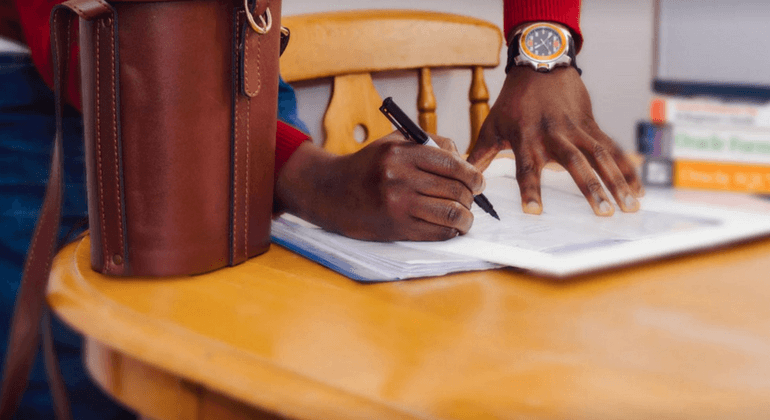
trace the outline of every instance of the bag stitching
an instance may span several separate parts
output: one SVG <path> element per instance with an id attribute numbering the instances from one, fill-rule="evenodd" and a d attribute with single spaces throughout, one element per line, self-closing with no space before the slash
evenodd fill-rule
<path id="1" fill-rule="evenodd" d="M 114 149 L 116 192 L 116 201 L 118 212 L 118 231 L 120 256 L 123 256 L 124 252 L 123 241 L 123 223 L 122 219 L 120 190 L 119 169 L 118 143 L 117 120 L 115 74 L 116 76 L 115 59 L 115 51 L 114 42 L 115 38 L 114 27 L 112 18 L 108 18 L 107 22 L 110 28 L 111 72 L 111 92 L 112 96 L 111 105 L 113 120 L 113 133 Z"/>
<path id="2" fill-rule="evenodd" d="M 245 90 L 248 96 L 252 97 L 257 96 L 261 89 L 261 64 L 260 66 L 261 55 L 261 35 L 252 35 L 260 38 L 257 38 L 257 58 L 255 62 L 257 70 L 257 87 L 253 90 L 248 89 L 251 85 L 249 82 L 249 73 L 248 69 L 251 68 L 250 63 L 248 59 L 249 55 L 249 35 L 246 35 L 244 41 L 244 70 Z"/>
<path id="3" fill-rule="evenodd" d="M 249 147 L 251 138 L 250 123 L 251 116 L 250 109 L 251 100 L 247 98 L 246 101 L 247 108 L 245 113 L 246 119 L 246 156 L 245 185 L 246 199 L 244 205 L 244 257 L 247 257 L 249 252 L 248 247 L 248 232 L 249 210 L 249 169 L 250 171 Z"/>
<path id="4" fill-rule="evenodd" d="M 233 146 L 234 150 L 233 165 L 233 212 L 232 216 L 233 222 L 232 231 L 233 229 L 232 240 L 232 255 L 233 263 L 236 263 L 237 255 L 237 247 L 238 235 L 234 234 L 238 231 L 237 227 L 238 221 L 238 181 L 239 177 L 238 172 L 238 145 L 240 137 L 239 134 L 241 130 L 240 115 L 238 108 L 239 99 L 236 92 L 232 92 L 235 97 L 234 101 L 235 125 L 234 142 Z M 236 28 L 240 26 L 240 20 L 241 16 L 239 14 Z M 236 29 L 235 33 L 235 37 L 238 38 L 238 32 Z"/>
<path id="5" fill-rule="evenodd" d="M 97 25 L 96 32 L 96 49 L 95 53 L 96 63 L 95 79 L 96 91 L 95 124 L 97 155 L 97 164 L 99 192 L 99 200 L 100 206 L 99 210 L 101 225 L 103 260 L 105 267 L 109 265 L 108 258 L 107 234 L 106 229 L 106 211 L 104 205 L 103 182 L 102 154 L 101 147 L 101 131 L 98 123 L 100 120 L 100 75 L 101 71 L 100 64 L 100 31 Z"/>

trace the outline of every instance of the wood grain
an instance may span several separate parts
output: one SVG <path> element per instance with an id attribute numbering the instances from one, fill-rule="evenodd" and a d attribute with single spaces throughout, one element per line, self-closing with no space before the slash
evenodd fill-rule
<path id="1" fill-rule="evenodd" d="M 558 281 L 535 277 L 510 268 L 429 279 L 367 285 L 356 283 L 279 247 L 241 265 L 200 276 L 165 279 L 117 279 L 90 271 L 87 238 L 64 249 L 57 257 L 48 294 L 49 303 L 66 322 L 108 351 L 108 358 L 87 350 L 88 368 L 105 390 L 150 417 L 168 420 L 207 404 L 205 398 L 219 398 L 216 412 L 242 416 L 246 409 L 293 418 L 311 419 L 388 418 L 560 418 L 583 419 L 610 418 L 765 418 L 770 397 L 770 304 L 770 257 L 770 239 Z"/>

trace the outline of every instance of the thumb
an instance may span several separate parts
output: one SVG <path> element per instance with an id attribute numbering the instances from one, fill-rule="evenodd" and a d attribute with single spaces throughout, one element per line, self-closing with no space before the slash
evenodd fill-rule
<path id="1" fill-rule="evenodd" d="M 497 135 L 492 129 L 490 125 L 485 122 L 480 129 L 479 136 L 473 148 L 470 152 L 467 161 L 483 172 L 490 164 L 502 147 L 499 141 L 497 141 Z"/>

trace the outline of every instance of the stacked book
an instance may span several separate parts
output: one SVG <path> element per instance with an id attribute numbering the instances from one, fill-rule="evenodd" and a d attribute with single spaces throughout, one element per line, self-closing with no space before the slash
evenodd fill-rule
<path id="1" fill-rule="evenodd" d="M 753 103 L 742 101 L 721 101 L 716 99 L 696 97 L 658 96 L 650 104 L 650 121 L 639 122 L 637 129 L 637 143 L 639 152 L 646 156 L 642 177 L 647 185 L 705 189 L 711 189 L 770 194 L 770 103 Z"/>

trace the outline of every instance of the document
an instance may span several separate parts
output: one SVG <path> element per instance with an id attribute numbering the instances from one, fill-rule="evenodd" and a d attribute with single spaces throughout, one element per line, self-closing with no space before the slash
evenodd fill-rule
<path id="1" fill-rule="evenodd" d="M 384 243 L 359 241 L 332 234 L 289 215 L 282 216 L 272 224 L 274 241 L 352 278 L 363 281 L 390 280 L 441 275 L 452 272 L 495 268 L 501 266 L 512 266 L 550 277 L 563 277 L 726 244 L 770 234 L 770 216 L 684 201 L 676 198 L 675 190 L 649 190 L 641 200 L 641 209 L 635 213 L 622 213 L 618 208 L 612 217 L 596 216 L 568 173 L 543 170 L 542 193 L 544 212 L 540 215 L 530 215 L 522 213 L 513 160 L 497 158 L 485 173 L 487 187 L 484 193 L 500 215 L 500 222 L 474 206 L 474 224 L 467 234 L 442 242 L 406 242 Z"/>

